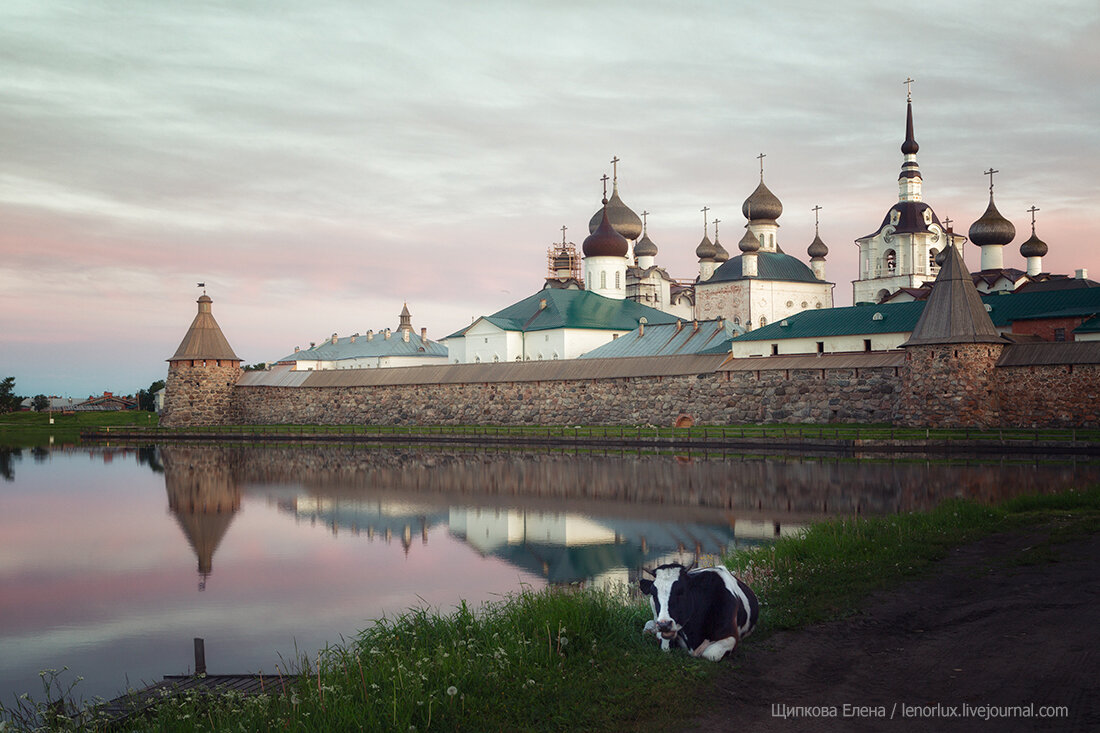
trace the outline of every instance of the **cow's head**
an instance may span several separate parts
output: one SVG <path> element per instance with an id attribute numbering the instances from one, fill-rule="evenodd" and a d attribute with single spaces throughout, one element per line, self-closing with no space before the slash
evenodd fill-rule
<path id="1" fill-rule="evenodd" d="M 692 611 L 689 590 L 688 573 L 694 565 L 686 567 L 678 563 L 660 565 L 654 570 L 647 572 L 654 576 L 653 580 L 641 579 L 640 588 L 649 598 L 658 632 L 662 638 L 669 640 L 674 639 Z"/>

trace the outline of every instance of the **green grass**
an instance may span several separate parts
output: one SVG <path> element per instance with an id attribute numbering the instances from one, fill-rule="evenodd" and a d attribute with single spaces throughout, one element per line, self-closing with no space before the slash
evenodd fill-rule
<path id="1" fill-rule="evenodd" d="M 650 612 L 647 605 L 622 593 L 550 589 L 525 592 L 474 611 L 464 605 L 450 614 L 419 610 L 376 623 L 349 642 L 330 647 L 271 678 L 275 693 L 251 699 L 234 696 L 169 698 L 148 718 L 133 725 L 134 730 L 192 731 L 196 730 L 541 731 L 665 730 L 676 727 L 696 702 L 699 688 L 722 666 L 662 652 L 639 632 Z M 838 519 L 814 524 L 799 536 L 780 539 L 774 545 L 735 553 L 726 564 L 753 586 L 762 602 L 761 622 L 749 645 L 778 629 L 792 629 L 849 615 L 867 600 L 868 594 L 931 571 L 950 548 L 996 533 L 1022 530 L 1046 538 L 1035 547 L 997 561 L 995 570 L 1008 571 L 1013 563 L 1060 562 L 1059 545 L 1100 530 L 1100 486 L 1088 490 L 1016 498 L 992 507 L 965 500 L 950 500 L 932 511 L 875 518 Z M 26 708 L 21 720 L 48 709 L 43 703 Z M 55 729 L 76 725 L 55 717 Z M 93 719 L 85 719 L 85 729 L 97 729 Z"/>
<path id="2" fill-rule="evenodd" d="M 598 426 L 586 425 L 564 426 L 440 425 L 305 425 L 299 424 L 267 425 L 203 426 L 185 428 L 186 433 L 206 433 L 213 435 L 242 432 L 254 435 L 317 435 L 414 436 L 427 439 L 433 436 L 513 439 L 528 438 L 532 439 L 662 441 L 711 441 L 749 439 L 804 441 L 881 441 L 888 440 L 945 442 L 954 441 L 1024 442 L 1047 441 L 1100 441 L 1100 429 L 940 429 L 906 428 L 875 424 L 844 424 L 820 425 L 783 424 L 699 426 L 690 428 L 651 426 Z M 176 429 L 150 430 L 153 437 L 161 433 L 171 435 Z"/>
<path id="3" fill-rule="evenodd" d="M 1025 552 L 1014 561 L 1058 561 L 1052 546 L 1100 531 L 1100 486 L 1088 490 L 1018 497 L 992 507 L 968 500 L 952 499 L 931 511 L 872 518 L 839 519 L 813 524 L 801 536 L 782 538 L 772 545 L 738 552 L 726 560 L 727 567 L 752 585 L 762 600 L 762 631 L 796 628 L 849 615 L 869 593 L 896 585 L 900 581 L 926 572 L 952 548 L 996 532 L 1041 526 L 1049 539 L 1034 548 L 1030 559 Z"/>
<path id="4" fill-rule="evenodd" d="M 0 446 L 15 447 L 32 447 L 48 445 L 52 435 L 55 443 L 78 443 L 81 431 L 93 429 L 127 427 L 156 428 L 159 418 L 154 412 L 136 411 L 90 411 L 65 414 L 59 413 L 16 412 L 0 414 Z M 48 423 L 52 416 L 54 424 Z"/>

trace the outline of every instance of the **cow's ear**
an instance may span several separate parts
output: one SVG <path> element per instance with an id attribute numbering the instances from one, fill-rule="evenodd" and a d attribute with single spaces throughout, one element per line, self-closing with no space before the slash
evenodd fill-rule
<path id="1" fill-rule="evenodd" d="M 640 588 L 643 593 L 652 595 L 654 588 L 654 582 L 647 579 L 640 579 Z"/>

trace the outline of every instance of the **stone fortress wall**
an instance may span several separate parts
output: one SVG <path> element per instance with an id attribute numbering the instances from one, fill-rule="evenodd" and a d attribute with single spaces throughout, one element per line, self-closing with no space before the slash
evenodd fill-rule
<path id="1" fill-rule="evenodd" d="M 1017 346 L 976 344 L 945 347 L 918 347 L 896 352 L 743 359 L 716 357 L 659 357 L 648 359 L 649 369 L 622 359 L 584 365 L 576 361 L 539 364 L 464 365 L 459 374 L 448 374 L 449 367 L 412 367 L 404 369 L 298 373 L 293 384 L 287 384 L 287 374 L 251 373 L 232 389 L 220 424 L 541 425 L 670 425 L 681 415 L 690 415 L 698 425 L 757 423 L 880 423 L 934 427 L 1100 427 L 1100 362 L 1094 349 L 1046 349 L 1040 358 L 1006 359 Z"/>

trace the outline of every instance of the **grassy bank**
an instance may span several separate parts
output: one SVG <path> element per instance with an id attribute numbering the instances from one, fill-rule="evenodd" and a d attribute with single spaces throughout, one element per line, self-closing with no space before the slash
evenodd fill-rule
<path id="1" fill-rule="evenodd" d="M 249 699 L 232 698 L 167 700 L 134 730 L 253 730 L 534 731 L 669 730 L 696 703 L 692 691 L 720 667 L 678 654 L 663 654 L 639 632 L 650 611 L 642 602 L 606 592 L 548 590 L 526 593 L 475 611 L 463 607 L 451 613 L 417 611 L 372 625 L 357 638 L 296 663 L 303 675 L 295 678 L 286 670 L 271 682 L 278 693 Z M 850 614 L 870 593 L 931 570 L 950 548 L 998 532 L 1040 527 L 1049 538 L 1010 562 L 1056 562 L 1060 542 L 1100 530 L 1100 486 L 1089 490 L 1014 499 L 993 508 L 962 500 L 948 501 L 933 511 L 878 518 L 836 520 L 813 525 L 803 536 L 780 539 L 775 545 L 734 554 L 727 563 L 755 587 L 763 603 L 761 626 L 749 645 L 777 629 L 794 628 Z"/>
<path id="2" fill-rule="evenodd" d="M 35 447 L 49 445 L 51 435 L 55 444 L 70 444 L 78 442 L 82 431 L 118 427 L 152 429 L 158 425 L 158 417 L 154 412 L 136 411 L 88 411 L 65 414 L 59 413 L 17 412 L 0 414 L 0 446 L 13 447 Z M 54 422 L 50 424 L 51 417 Z"/>

